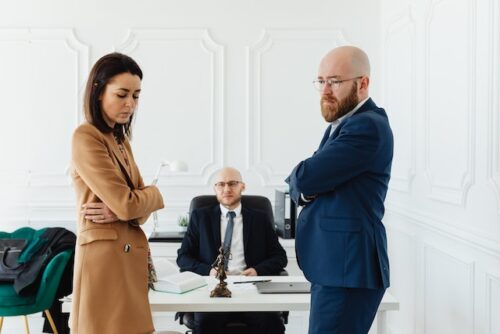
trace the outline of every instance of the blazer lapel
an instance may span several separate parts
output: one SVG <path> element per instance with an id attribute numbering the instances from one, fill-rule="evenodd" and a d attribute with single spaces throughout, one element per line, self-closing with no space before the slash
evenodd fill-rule
<path id="1" fill-rule="evenodd" d="M 126 163 L 122 154 L 115 140 L 113 138 L 111 133 L 110 136 L 107 136 L 108 144 L 111 149 L 112 152 L 115 157 L 120 165 L 120 170 L 124 173 L 126 178 L 131 182 L 132 179 Z M 127 152 L 127 153 L 130 157 L 131 152 Z"/>
<path id="2" fill-rule="evenodd" d="M 248 248 L 248 243 L 251 235 L 253 220 L 253 215 L 247 210 L 243 207 L 242 206 L 241 215 L 242 213 L 243 229 L 243 237 L 244 253 Z"/>
<path id="3" fill-rule="evenodd" d="M 216 205 L 213 209 L 210 222 L 212 230 L 212 233 L 214 244 L 216 248 L 216 253 L 218 254 L 219 253 L 219 249 L 222 244 L 221 239 L 221 213 L 220 206 Z"/>
<path id="4" fill-rule="evenodd" d="M 377 107 L 376 105 L 371 98 L 368 98 L 368 100 L 352 115 L 349 117 L 353 117 L 356 115 L 366 111 L 376 109 Z M 329 139 L 333 139 L 339 135 L 340 130 L 345 123 L 349 118 L 345 118 L 336 128 L 333 133 L 329 138 Z"/>
<path id="5" fill-rule="evenodd" d="M 331 127 L 332 125 L 330 124 L 325 131 L 324 135 L 320 143 L 319 147 L 317 151 L 321 150 L 321 149 L 324 145 L 330 136 Z"/>

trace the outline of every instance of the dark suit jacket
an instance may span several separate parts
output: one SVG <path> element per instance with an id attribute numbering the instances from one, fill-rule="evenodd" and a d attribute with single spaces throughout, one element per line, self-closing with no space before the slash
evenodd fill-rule
<path id="1" fill-rule="evenodd" d="M 289 184 L 291 197 L 296 203 L 300 203 L 300 194 L 317 197 L 306 205 L 301 212 L 296 227 L 296 247 L 299 263 L 307 279 L 314 283 L 330 286 L 362 288 L 380 288 L 389 286 L 389 267 L 385 229 L 381 221 L 384 214 L 384 202 L 389 182 L 393 151 L 393 137 L 385 111 L 379 107 L 369 98 L 356 113 L 342 121 L 330 137 L 328 131 L 314 155 L 298 164 L 286 180 Z"/>
<path id="2" fill-rule="evenodd" d="M 182 271 L 191 271 L 203 275 L 209 275 L 213 263 L 217 257 L 219 248 L 221 244 L 220 225 L 221 214 L 220 205 L 211 207 L 196 209 L 192 211 L 188 228 L 178 252 L 177 263 Z M 253 267 L 259 275 L 278 275 L 287 264 L 286 254 L 279 241 L 270 221 L 263 213 L 242 207 L 241 212 L 243 219 L 243 239 L 245 260 L 248 268 Z"/>

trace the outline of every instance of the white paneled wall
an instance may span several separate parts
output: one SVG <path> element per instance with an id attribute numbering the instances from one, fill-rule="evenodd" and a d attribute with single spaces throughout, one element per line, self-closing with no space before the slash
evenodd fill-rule
<path id="1" fill-rule="evenodd" d="M 168 154 L 189 163 L 190 171 L 181 177 L 161 179 L 160 184 L 181 186 L 188 184 L 196 186 L 203 186 L 207 184 L 210 176 L 223 162 L 222 158 L 224 149 L 223 143 L 224 133 L 223 129 L 224 69 L 224 47 L 214 42 L 207 29 L 133 29 L 125 43 L 116 50 L 128 54 L 142 64 L 144 72 L 149 74 L 143 88 L 146 95 L 137 124 L 134 145 L 137 160 L 146 166 L 155 167 L 158 163 L 158 154 Z M 143 171 L 143 177 L 152 180 L 154 168 Z M 166 99 L 169 94 L 176 99 Z"/>
<path id="2" fill-rule="evenodd" d="M 145 2 L 32 0 L 2 3 L 0 14 L 0 84 L 2 103 L 0 130 L 1 163 L 0 168 L 0 229 L 13 230 L 20 226 L 63 226 L 74 230 L 76 213 L 73 191 L 65 174 L 69 161 L 71 132 L 82 121 L 81 104 L 84 84 L 90 67 L 101 55 L 115 50 L 132 55 L 144 69 L 143 91 L 134 129 L 133 151 L 147 183 L 161 160 L 183 159 L 191 166 L 187 174 L 179 175 L 164 171 L 159 183 L 167 206 L 159 214 L 162 229 L 176 229 L 176 218 L 187 211 L 189 200 L 195 195 L 211 192 L 211 176 L 220 166 L 233 165 L 243 172 L 249 194 L 273 195 L 294 163 L 314 152 L 326 126 L 320 117 L 318 97 L 312 86 L 320 58 L 328 49 L 343 44 L 357 44 L 366 50 L 372 59 L 372 97 L 388 111 L 395 137 L 395 155 L 385 222 L 388 230 L 392 278 L 391 292 L 402 302 L 400 311 L 387 314 L 391 334 L 422 333 L 500 333 L 500 240 L 500 3 L 495 0 L 437 0 L 271 1 L 191 0 L 179 2 L 154 0 Z M 16 328 L 17 321 L 6 321 L 3 329 Z"/>
<path id="3" fill-rule="evenodd" d="M 401 311 L 388 315 L 391 333 L 426 333 L 430 334 L 481 333 L 500 333 L 498 282 L 500 278 L 500 197 L 498 177 L 500 166 L 500 121 L 499 87 L 500 7 L 497 0 L 449 0 L 403 1 L 383 0 L 381 4 L 383 49 L 382 54 L 384 72 L 383 85 L 383 105 L 387 106 L 395 137 L 395 157 L 385 220 L 388 231 L 392 277 L 391 293 L 401 301 Z"/>
<path id="4" fill-rule="evenodd" d="M 144 71 L 143 90 L 135 120 L 132 145 L 136 159 L 146 182 L 150 182 L 161 160 L 181 159 L 189 163 L 189 172 L 181 175 L 163 171 L 159 184 L 167 206 L 159 212 L 160 228 L 175 230 L 177 217 L 187 211 L 190 199 L 195 195 L 212 193 L 211 180 L 215 171 L 226 164 L 240 168 L 247 183 L 247 194 L 264 194 L 274 201 L 274 189 L 285 185 L 283 181 L 293 166 L 316 149 L 326 127 L 320 113 L 318 94 L 312 86 L 320 59 L 332 47 L 351 43 L 361 46 L 371 55 L 373 66 L 373 93 L 375 100 L 382 87 L 380 16 L 380 1 L 264 0 L 167 1 L 161 0 L 136 1 L 28 0 L 20 2 L 2 2 L 0 12 L 0 93 L 2 100 L 0 131 L 1 162 L 0 169 L 0 230 L 13 230 L 21 226 L 63 226 L 75 231 L 76 208 L 74 195 L 65 171 L 69 163 L 71 133 L 82 120 L 82 95 L 88 72 L 98 57 L 113 51 L 125 52 L 136 59 Z M 290 333 L 303 334 L 308 317 L 294 314 L 288 327 Z M 4 332 L 21 333 L 20 321 L 9 319 L 4 322 Z M 40 318 L 33 316 L 36 320 L 33 332 L 39 332 Z M 145 224 L 146 232 L 151 231 L 152 221 Z"/>
<path id="5" fill-rule="evenodd" d="M 248 49 L 248 64 L 247 151 L 248 168 L 260 176 L 265 187 L 283 186 L 283 181 L 289 174 L 297 162 L 304 159 L 304 149 L 296 149 L 304 145 L 304 138 L 301 134 L 317 133 L 317 129 L 321 128 L 319 115 L 307 117 L 300 112 L 295 114 L 294 110 L 307 110 L 316 105 L 318 96 L 316 91 L 312 90 L 305 91 L 300 94 L 291 94 L 289 84 L 285 84 L 285 80 L 299 80 L 306 82 L 311 73 L 316 73 L 318 64 L 303 60 L 317 58 L 317 55 L 325 54 L 331 45 L 347 44 L 341 32 L 334 30 L 316 30 L 307 31 L 294 29 L 265 31 L 260 39 Z M 296 57 L 283 61 L 296 53 L 298 49 L 303 49 Z M 317 143 L 313 143 L 308 149 L 312 151 Z M 291 73 L 289 79 L 284 73 Z"/>
<path id="6" fill-rule="evenodd" d="M 3 229 L 11 230 L 23 225 L 42 226 L 59 224 L 74 230 L 76 212 L 73 193 L 65 173 L 70 157 L 70 140 L 73 129 L 83 120 L 81 102 L 87 74 L 96 59 L 111 51 L 125 52 L 136 59 L 144 71 L 143 92 L 136 116 L 132 143 L 136 159 L 146 182 L 150 181 L 161 160 L 181 159 L 189 163 L 189 173 L 173 175 L 164 169 L 159 183 L 167 206 L 159 214 L 161 228 L 176 229 L 176 218 L 187 211 L 189 200 L 196 195 L 211 192 L 211 178 L 216 170 L 225 165 L 233 165 L 241 170 L 248 185 L 246 193 L 263 194 L 273 199 L 275 186 L 284 186 L 283 180 L 295 164 L 315 150 L 326 126 L 320 115 L 318 94 L 310 83 L 316 75 L 319 60 L 326 51 L 341 44 L 353 43 L 364 47 L 372 57 L 375 70 L 374 82 L 381 81 L 379 18 L 379 3 L 360 0 L 345 3 L 341 1 L 256 1 L 252 2 L 221 0 L 207 2 L 191 0 L 182 2 L 152 1 L 142 4 L 128 0 L 120 2 L 79 1 L 67 2 L 52 0 L 41 2 L 33 0 L 22 4 L 4 3 L 0 12 L 0 66 L 4 121 L 0 126 L 3 163 L 0 168 L 1 193 L 0 210 Z M 152 229 L 149 221 L 144 228 Z"/>

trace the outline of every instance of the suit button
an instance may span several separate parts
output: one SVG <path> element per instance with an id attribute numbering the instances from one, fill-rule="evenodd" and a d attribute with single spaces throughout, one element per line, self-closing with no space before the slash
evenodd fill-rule
<path id="1" fill-rule="evenodd" d="M 131 245 L 127 243 L 128 244 L 125 244 L 124 248 L 124 252 L 126 253 L 130 252 L 131 246 Z"/>

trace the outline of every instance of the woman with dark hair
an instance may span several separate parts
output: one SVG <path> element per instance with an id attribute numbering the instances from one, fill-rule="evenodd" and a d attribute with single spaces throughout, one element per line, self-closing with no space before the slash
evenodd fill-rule
<path id="1" fill-rule="evenodd" d="M 133 59 L 123 54 L 111 53 L 99 59 L 90 72 L 84 96 L 84 109 L 86 121 L 75 130 L 72 143 L 72 176 L 79 206 L 81 210 L 78 221 L 78 232 L 75 261 L 72 308 L 70 326 L 73 334 L 103 333 L 110 334 L 116 333 L 125 334 L 152 333 L 154 329 L 148 298 L 148 264 L 149 248 L 147 239 L 141 227 L 151 213 L 163 207 L 162 196 L 156 186 L 145 186 L 134 159 L 129 142 L 131 135 L 131 124 L 141 89 L 142 71 Z"/>

